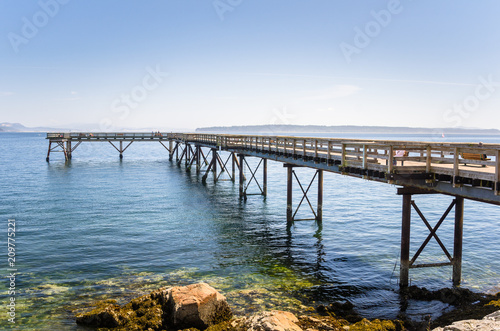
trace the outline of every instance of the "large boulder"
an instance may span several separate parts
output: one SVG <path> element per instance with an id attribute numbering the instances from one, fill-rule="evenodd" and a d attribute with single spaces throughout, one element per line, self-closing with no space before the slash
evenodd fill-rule
<path id="1" fill-rule="evenodd" d="M 201 283 L 182 287 L 162 288 L 151 293 L 132 300 L 127 304 L 123 306 L 116 305 L 116 302 L 105 301 L 98 303 L 96 308 L 89 312 L 77 315 L 76 320 L 77 324 L 95 327 L 116 328 L 120 330 L 163 330 L 169 328 L 181 329 L 194 328 L 202 330 L 212 325 L 229 320 L 232 314 L 225 297 L 206 283 Z"/>
<path id="2" fill-rule="evenodd" d="M 174 287 L 165 292 L 164 313 L 168 320 L 167 325 L 177 328 L 187 328 L 194 327 L 200 329 L 204 329 L 210 326 L 230 319 L 232 315 L 230 308 L 224 296 L 206 283 L 200 283 L 181 287 Z"/>

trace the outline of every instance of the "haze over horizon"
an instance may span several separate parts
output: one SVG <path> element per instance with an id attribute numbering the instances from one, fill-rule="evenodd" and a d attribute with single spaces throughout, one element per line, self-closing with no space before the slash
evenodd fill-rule
<path id="1" fill-rule="evenodd" d="M 194 128 L 216 126 L 282 124 L 305 125 L 355 125 L 376 126 L 500 128 L 500 22 L 498 18 L 500 3 L 493 0 L 476 2 L 456 1 L 451 4 L 442 2 L 401 0 L 352 2 L 321 0 L 311 3 L 294 0 L 267 2 L 263 0 L 155 1 L 148 2 L 43 0 L 27 1 L 3 0 L 0 4 L 0 30 L 3 37 L 0 43 L 0 122 L 17 122 L 27 126 L 65 127 L 77 123 L 97 123 L 104 132 L 123 127 Z"/>

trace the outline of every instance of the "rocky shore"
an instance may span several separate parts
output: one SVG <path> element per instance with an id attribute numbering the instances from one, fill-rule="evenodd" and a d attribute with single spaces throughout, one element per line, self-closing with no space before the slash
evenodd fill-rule
<path id="1" fill-rule="evenodd" d="M 440 331 L 493 330 L 500 330 L 500 293 L 494 296 L 478 294 L 462 289 L 446 289 L 435 291 L 411 287 L 401 295 L 404 299 L 427 300 L 439 300 L 453 305 L 455 309 L 433 321 L 428 321 L 417 323 L 407 320 L 402 315 L 400 320 L 367 320 L 356 313 L 353 305 L 348 302 L 335 302 L 328 305 L 317 306 L 314 311 L 296 315 L 289 312 L 275 310 L 260 312 L 247 316 L 234 316 L 224 296 L 205 282 L 181 287 L 161 288 L 148 294 L 132 300 L 122 307 L 112 300 L 98 302 L 92 310 L 76 315 L 76 323 L 101 330 L 149 330 L 154 331 L 169 330 L 246 331 L 291 331 L 340 330 L 344 331 L 377 330 L 436 330 Z"/>

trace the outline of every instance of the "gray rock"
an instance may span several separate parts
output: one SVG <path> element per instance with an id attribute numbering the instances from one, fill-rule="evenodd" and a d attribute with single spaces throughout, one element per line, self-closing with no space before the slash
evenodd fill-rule
<path id="1" fill-rule="evenodd" d="M 248 317 L 242 319 L 241 323 L 247 331 L 302 331 L 302 329 L 296 324 L 298 321 L 297 317 L 293 314 L 289 312 L 279 311 L 268 311 L 264 312 L 258 313 Z"/>
<path id="2" fill-rule="evenodd" d="M 443 328 L 437 328 L 432 330 L 435 331 L 500 331 L 500 311 L 496 312 L 486 316 L 481 320 L 467 320 L 459 321 L 455 322 L 450 325 Z"/>

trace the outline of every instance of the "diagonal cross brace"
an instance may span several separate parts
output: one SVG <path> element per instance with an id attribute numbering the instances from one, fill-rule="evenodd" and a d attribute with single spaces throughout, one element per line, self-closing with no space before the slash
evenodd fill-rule
<path id="1" fill-rule="evenodd" d="M 295 217 L 303 202 L 305 198 L 316 220 L 317 216 L 317 215 L 307 195 L 318 173 L 316 171 L 308 186 L 306 190 L 305 191 L 303 187 L 295 172 L 296 171 L 292 171 L 293 174 L 300 187 L 303 194 L 303 196 L 294 213 L 292 217 L 295 218 Z"/>
<path id="2" fill-rule="evenodd" d="M 244 165 L 239 165 L 242 166 L 246 165 L 252 175 L 250 179 L 244 189 L 244 192 L 246 196 L 247 194 L 246 192 L 252 181 L 255 181 L 258 187 L 261 192 L 261 194 L 264 194 L 264 191 L 260 185 L 255 175 L 257 172 L 264 159 L 260 159 L 260 160 L 256 168 L 255 167 L 255 171 L 252 171 L 251 167 L 248 164 L 246 160 L 247 159 L 243 159 L 244 163 Z"/>
<path id="3" fill-rule="evenodd" d="M 420 217 L 427 227 L 429 229 L 430 233 L 417 251 L 409 264 L 411 267 L 433 236 L 451 263 L 454 260 L 444 245 L 439 238 L 436 233 L 438 229 L 443 222 L 445 220 L 449 213 L 455 205 L 456 201 L 454 199 L 433 229 L 431 226 L 413 200 L 412 199 L 411 204 Z"/>
<path id="4" fill-rule="evenodd" d="M 220 166 L 221 166 L 221 170 L 217 176 L 217 179 L 218 181 L 223 172 L 226 172 L 232 182 L 234 179 L 231 174 L 228 170 L 227 168 L 227 164 L 232 157 L 234 157 L 232 153 L 228 156 L 228 157 L 226 161 L 224 163 L 223 161 L 219 155 L 218 153 L 217 156 L 217 160 Z"/>

